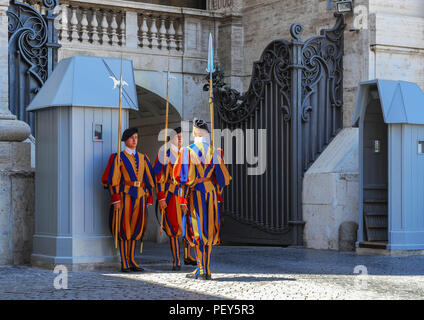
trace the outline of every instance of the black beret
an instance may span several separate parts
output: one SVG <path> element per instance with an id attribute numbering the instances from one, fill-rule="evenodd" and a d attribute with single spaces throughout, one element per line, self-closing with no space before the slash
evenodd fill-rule
<path id="1" fill-rule="evenodd" d="M 169 137 L 169 139 L 173 139 L 175 135 L 179 134 L 180 132 L 181 134 L 181 127 L 178 127 L 172 130 L 168 133 Z"/>
<path id="2" fill-rule="evenodd" d="M 182 133 L 180 132 L 182 131 L 181 127 L 178 127 L 173 130 L 177 133 L 176 134 Z"/>
<path id="3" fill-rule="evenodd" d="M 206 130 L 208 133 L 209 131 L 208 125 L 204 120 L 195 118 L 193 121 L 193 126 L 197 128 Z"/>
<path id="4" fill-rule="evenodd" d="M 138 129 L 136 128 L 130 128 L 128 129 L 127 129 L 123 132 L 121 141 L 125 141 L 130 138 L 130 137 L 136 133 L 138 133 Z"/>

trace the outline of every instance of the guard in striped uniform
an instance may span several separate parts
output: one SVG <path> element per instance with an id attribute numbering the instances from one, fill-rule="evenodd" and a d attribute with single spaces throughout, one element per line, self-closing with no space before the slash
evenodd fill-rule
<path id="1" fill-rule="evenodd" d="M 216 185 L 221 188 L 229 185 L 231 178 L 222 158 L 221 153 L 211 146 L 208 139 L 209 131 L 207 124 L 202 120 L 194 120 L 193 134 L 195 143 L 185 148 L 180 152 L 177 163 L 174 167 L 174 180 L 185 188 L 181 189 L 182 193 L 178 199 L 183 211 L 189 212 L 189 221 L 186 233 L 191 245 L 195 247 L 197 259 L 197 267 L 193 273 L 187 275 L 188 278 L 202 279 L 207 280 L 211 279 L 210 263 L 212 246 L 217 244 L 219 240 L 220 224 L 220 220 L 218 206 L 218 193 Z"/>
<path id="2" fill-rule="evenodd" d="M 118 209 L 118 235 L 121 259 L 121 268 L 122 272 L 140 272 L 145 270 L 137 264 L 134 258 L 136 240 L 142 240 L 145 232 L 147 219 L 147 208 L 153 203 L 152 193 L 155 185 L 153 171 L 148 156 L 136 151 L 138 140 L 138 132 L 136 128 L 131 128 L 124 131 L 121 140 L 125 142 L 125 150 L 120 153 L 121 160 L 118 167 L 116 153 L 111 155 L 101 181 L 102 185 L 110 190 L 111 198 L 110 223 L 112 234 L 115 234 L 116 225 L 113 218 L 114 209 Z"/>
<path id="3" fill-rule="evenodd" d="M 180 206 L 177 202 L 180 191 L 180 186 L 173 181 L 173 167 L 177 160 L 179 152 L 182 142 L 181 127 L 178 127 L 171 133 L 170 148 L 167 149 L 166 158 L 164 158 L 164 153 L 159 151 L 153 168 L 156 180 L 158 205 L 161 211 L 165 210 L 163 225 L 165 231 L 169 237 L 170 246 L 173 257 L 173 266 L 172 270 L 176 271 L 181 269 L 180 248 L 179 238 L 183 232 L 183 227 L 186 222 L 186 218 L 182 213 Z M 183 238 L 184 250 L 184 263 L 193 265 L 197 264 L 190 254 L 190 248 L 187 241 Z"/>

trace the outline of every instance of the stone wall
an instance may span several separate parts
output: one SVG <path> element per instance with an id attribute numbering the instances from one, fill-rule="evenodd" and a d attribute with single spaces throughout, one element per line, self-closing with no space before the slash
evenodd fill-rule
<path id="1" fill-rule="evenodd" d="M 30 161 L 31 147 L 29 143 L 15 142 L 0 142 L 0 265 L 9 264 L 29 264 L 31 255 L 34 229 L 34 173 Z"/>
<path id="2" fill-rule="evenodd" d="M 345 128 L 337 136 L 305 174 L 303 182 L 303 218 L 305 222 L 304 235 L 304 245 L 309 248 L 320 249 L 345 250 L 353 250 L 356 239 L 359 201 L 359 173 L 358 140 L 359 132 L 357 128 Z M 345 226 L 353 225 L 354 229 L 347 238 L 343 235 L 345 231 Z M 343 237 L 343 244 L 340 243 L 339 239 Z"/>
<path id="3" fill-rule="evenodd" d="M 424 7 L 424 1 L 416 0 L 369 0 L 369 32 L 370 36 L 369 43 L 370 48 L 369 53 L 370 58 L 369 73 L 369 79 L 376 78 L 417 82 L 421 89 L 424 89 Z"/>

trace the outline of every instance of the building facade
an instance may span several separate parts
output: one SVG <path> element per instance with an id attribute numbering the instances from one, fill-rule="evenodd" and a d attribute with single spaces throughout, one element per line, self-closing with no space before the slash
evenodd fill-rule
<path id="1" fill-rule="evenodd" d="M 253 63 L 259 59 L 263 51 L 270 42 L 279 39 L 291 40 L 290 30 L 293 23 L 300 23 L 304 29 L 298 35 L 301 42 L 319 34 L 320 30 L 332 28 L 335 23 L 335 2 L 328 0 L 286 0 L 282 1 L 234 0 L 218 0 L 196 1 L 187 0 L 127 1 L 62 0 L 54 12 L 57 16 L 52 22 L 57 30 L 57 41 L 60 47 L 52 58 L 59 60 L 76 55 L 83 55 L 130 59 L 133 63 L 140 111 L 129 113 L 129 125 L 140 128 L 141 136 L 139 148 L 153 159 L 161 144 L 157 137 L 164 124 L 166 90 L 164 74 L 169 68 L 174 78 L 170 84 L 171 126 L 177 126 L 181 120 L 191 120 L 194 116 L 209 119 L 208 93 L 204 91 L 208 53 L 208 35 L 213 33 L 216 62 L 224 68 L 226 84 L 240 92 L 247 91 L 251 83 Z M 354 243 L 356 239 L 359 179 L 358 150 L 358 130 L 351 127 L 356 90 L 359 82 L 376 78 L 411 81 L 424 88 L 424 3 L 419 0 L 354 0 L 352 11 L 345 14 L 343 62 L 343 129 L 331 142 L 304 174 L 302 198 L 302 242 L 305 247 L 324 249 L 344 249 L 344 243 Z M 34 145 L 38 137 L 29 136 L 29 126 L 13 117 L 9 89 L 15 79 L 12 73 L 0 75 L 0 137 L 2 152 L 0 164 L 3 200 L 0 204 L 0 263 L 28 263 L 32 244 L 33 222 L 30 217 L 34 207 L 33 181 L 34 177 Z M 9 36 L 7 11 L 15 1 L 0 0 L 1 27 L 0 34 L 0 63 L 4 70 L 9 70 Z M 164 241 L 159 235 L 158 226 L 153 210 L 151 210 L 147 240 Z M 43 1 L 24 1 L 45 16 Z M 13 163 L 17 153 L 23 154 L 24 167 Z M 17 194 L 23 194 L 29 202 L 23 206 Z M 327 188 L 316 187 L 325 184 Z"/>

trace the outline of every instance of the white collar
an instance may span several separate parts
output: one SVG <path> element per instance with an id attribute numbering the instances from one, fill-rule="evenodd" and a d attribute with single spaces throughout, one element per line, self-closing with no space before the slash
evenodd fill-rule
<path id="1" fill-rule="evenodd" d="M 131 154 L 135 155 L 137 151 L 135 150 L 137 149 L 131 149 L 126 146 L 125 145 L 125 150 L 128 154 L 132 155 Z"/>
<path id="2" fill-rule="evenodd" d="M 209 143 L 209 140 L 207 136 L 203 136 L 205 137 L 194 137 L 194 143 Z"/>

